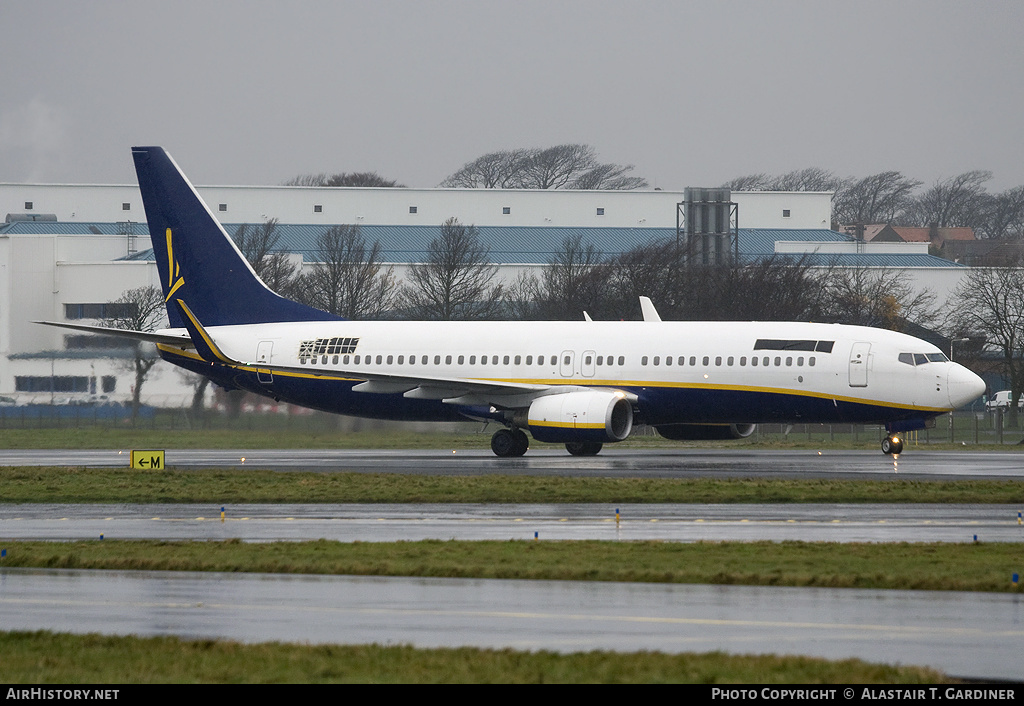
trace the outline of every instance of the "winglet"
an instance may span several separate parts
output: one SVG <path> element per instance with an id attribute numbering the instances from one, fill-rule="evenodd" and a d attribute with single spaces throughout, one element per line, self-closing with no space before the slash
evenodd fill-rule
<path id="1" fill-rule="evenodd" d="M 639 298 L 643 316 L 643 320 L 646 322 L 661 322 L 662 320 L 650 298 L 641 295 Z"/>

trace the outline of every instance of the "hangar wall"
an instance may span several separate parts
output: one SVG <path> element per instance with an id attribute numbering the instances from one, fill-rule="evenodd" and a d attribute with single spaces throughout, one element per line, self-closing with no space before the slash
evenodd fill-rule
<path id="1" fill-rule="evenodd" d="M 115 224 L 146 221 L 138 188 L 127 185 L 0 184 L 0 213 L 16 219 L 52 214 L 57 221 L 40 224 L 35 234 L 15 234 L 17 229 L 0 224 L 0 396 L 47 402 L 54 394 L 30 395 L 15 390 L 17 377 L 71 376 L 91 380 L 88 391 L 56 396 L 69 399 L 130 399 L 132 379 L 122 351 L 81 349 L 82 341 L 61 330 L 30 323 L 35 320 L 68 320 L 67 305 L 110 302 L 127 290 L 159 283 L 154 262 L 119 260 L 128 254 L 128 241 Z M 576 191 L 441 189 L 415 189 L 211 186 L 197 189 L 215 215 L 224 223 L 260 223 L 272 217 L 291 224 L 417 225 L 435 227 L 451 216 L 480 227 L 584 228 L 675 229 L 677 206 L 684 192 L 646 191 Z M 741 228 L 805 230 L 828 229 L 831 216 L 831 194 L 812 192 L 735 192 Z M 192 390 L 188 381 L 172 366 L 159 364 L 144 389 L 144 402 L 164 406 L 188 405 Z M 513 279 L 524 266 L 506 262 L 499 275 Z M 936 273 L 913 273 L 915 280 L 932 286 Z M 116 389 L 104 394 L 104 380 L 116 378 Z M 147 236 L 138 237 L 137 249 L 149 249 Z M 552 253 L 561 245 L 560 234 L 549 246 Z M 400 276 L 405 265 L 398 264 L 395 273 Z"/>
<path id="2" fill-rule="evenodd" d="M 220 221 L 230 223 L 259 223 L 275 217 L 283 223 L 332 225 L 339 224 L 438 225 L 453 216 L 468 225 L 487 226 L 676 227 L 676 204 L 684 200 L 682 191 L 618 191 L 343 188 L 264 186 L 209 186 L 196 189 Z M 0 214 L 55 214 L 59 222 L 145 222 L 145 214 L 137 186 L 121 185 L 0 184 Z M 831 192 L 733 192 L 733 199 L 738 203 L 742 227 L 775 228 L 828 228 L 831 222 Z"/>

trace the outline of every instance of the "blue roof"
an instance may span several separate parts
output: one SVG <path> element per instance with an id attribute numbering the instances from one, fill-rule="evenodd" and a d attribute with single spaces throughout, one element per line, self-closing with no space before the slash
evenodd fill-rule
<path id="1" fill-rule="evenodd" d="M 559 250 L 566 238 L 580 236 L 584 245 L 590 245 L 606 255 L 612 257 L 657 240 L 675 237 L 675 228 L 611 228 L 478 226 L 478 230 L 481 240 L 490 251 L 492 261 L 499 264 L 538 263 L 547 262 L 551 254 Z M 439 226 L 397 226 L 363 225 L 360 230 L 367 243 L 380 242 L 383 260 L 390 263 L 420 262 L 424 260 L 430 243 L 439 233 Z M 279 249 L 303 254 L 305 261 L 316 261 L 317 237 L 323 232 L 324 226 L 299 226 L 279 225 Z"/>
<path id="2" fill-rule="evenodd" d="M 778 256 L 796 261 L 802 258 L 809 266 L 822 267 L 830 266 L 845 267 L 882 267 L 905 268 L 936 267 L 964 267 L 964 265 L 932 255 L 926 254 L 870 253 L 865 254 L 845 253 L 813 253 L 804 255 L 799 253 L 785 253 Z M 757 255 L 749 257 L 756 260 Z"/>
<path id="3" fill-rule="evenodd" d="M 498 264 L 540 264 L 548 262 L 566 238 L 580 236 L 584 246 L 590 245 L 608 257 L 614 257 L 643 245 L 676 237 L 675 228 L 641 228 L 510 226 L 477 226 L 481 239 L 491 252 L 491 260 Z M 362 235 L 368 243 L 380 242 L 383 261 L 389 263 L 422 262 L 429 244 L 438 234 L 439 226 L 413 225 L 361 225 Z M 853 242 L 851 236 L 828 229 L 741 229 L 738 233 L 740 258 L 752 260 L 774 254 L 776 241 L 820 242 Z M 962 265 L 932 255 L 887 253 L 853 254 L 813 253 L 802 256 L 813 266 L 918 267 L 957 267 Z M 123 223 L 45 222 L 19 221 L 0 226 L 0 234 L 55 234 L 60 235 L 93 234 L 122 235 Z M 278 224 L 278 250 L 302 254 L 305 261 L 315 263 L 318 237 L 328 225 Z M 152 250 L 145 249 L 122 260 L 153 260 Z M 134 235 L 149 236 L 146 223 L 132 223 Z M 225 224 L 225 229 L 232 234 L 240 224 Z M 786 258 L 799 259 L 801 254 L 784 254 Z"/>
<path id="4" fill-rule="evenodd" d="M 0 235 L 123 235 L 123 224 L 106 222 L 73 222 L 51 221 L 16 221 L 0 225 Z M 132 222 L 134 234 L 148 236 L 148 229 L 147 224 Z"/>
<path id="5" fill-rule="evenodd" d="M 775 243 L 779 241 L 822 242 L 853 242 L 853 238 L 848 235 L 828 229 L 741 229 L 739 231 L 739 249 L 741 253 L 751 255 L 770 255 L 775 253 Z"/>

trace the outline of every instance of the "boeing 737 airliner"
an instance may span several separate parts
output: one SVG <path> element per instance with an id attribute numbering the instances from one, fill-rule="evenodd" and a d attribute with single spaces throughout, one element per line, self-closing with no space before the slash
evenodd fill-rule
<path id="1" fill-rule="evenodd" d="M 160 147 L 138 147 L 133 154 L 171 327 L 154 333 L 110 331 L 88 326 L 58 325 L 155 341 L 164 360 L 204 375 L 225 388 L 245 390 L 282 401 L 334 413 L 399 420 L 487 420 L 503 425 L 490 442 L 497 456 L 522 456 L 529 447 L 528 431 L 536 441 L 563 443 L 573 455 L 596 455 L 605 443 L 625 440 L 637 422 L 655 427 L 665 438 L 676 440 L 748 437 L 757 423 L 881 423 L 889 433 L 881 443 L 885 453 L 900 453 L 903 444 L 896 433 L 926 427 L 935 417 L 972 401 L 985 391 L 983 380 L 927 342 L 896 332 L 855 326 L 789 322 L 662 322 L 650 300 L 642 299 L 643 322 L 427 322 L 349 321 L 280 297 L 263 284 L 173 160 Z"/>

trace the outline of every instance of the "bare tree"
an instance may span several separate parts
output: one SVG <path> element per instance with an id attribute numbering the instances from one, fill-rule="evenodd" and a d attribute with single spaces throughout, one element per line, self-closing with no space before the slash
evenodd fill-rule
<path id="1" fill-rule="evenodd" d="M 649 182 L 640 177 L 626 176 L 626 173 L 634 168 L 632 165 L 601 164 L 579 175 L 574 179 L 572 188 L 583 190 L 629 190 L 647 187 Z"/>
<path id="2" fill-rule="evenodd" d="M 844 180 L 824 169 L 816 167 L 811 167 L 776 176 L 770 176 L 764 173 L 754 174 L 734 179 L 726 183 L 723 187 L 738 191 L 836 191 L 843 187 Z"/>
<path id="3" fill-rule="evenodd" d="M 105 327 L 149 332 L 166 325 L 165 301 L 160 288 L 149 286 L 127 290 L 118 298 L 107 304 L 107 310 L 110 315 L 101 321 L 101 325 Z M 159 359 L 153 345 L 145 342 L 135 342 L 133 346 L 133 358 L 128 364 L 134 375 L 132 406 L 133 423 L 140 407 L 141 390 L 152 368 Z"/>
<path id="4" fill-rule="evenodd" d="M 524 163 L 530 159 L 533 150 L 517 149 L 488 153 L 468 163 L 440 183 L 441 187 L 490 188 L 521 188 L 521 175 L 524 170 Z"/>
<path id="5" fill-rule="evenodd" d="M 712 314 L 709 318 L 728 320 L 787 321 L 813 320 L 821 318 L 823 291 L 825 287 L 824 274 L 820 268 L 812 267 L 810 259 L 806 255 L 795 258 L 775 254 L 753 262 L 698 269 L 697 276 L 690 283 L 690 300 L 699 301 L 713 293 L 715 300 L 707 304 Z"/>
<path id="6" fill-rule="evenodd" d="M 774 255 L 751 262 L 706 266 L 687 262 L 685 248 L 671 238 L 643 246 L 622 254 L 615 263 L 614 289 L 620 309 L 612 315 L 626 319 L 636 315 L 636 298 L 641 295 L 651 296 L 663 317 L 671 319 L 696 320 L 808 320 L 818 318 L 823 286 L 821 268 L 812 267 L 809 257 L 794 258 L 782 255 Z"/>
<path id="7" fill-rule="evenodd" d="M 1002 267 L 998 268 L 972 268 L 967 276 L 954 291 L 952 311 L 948 324 L 954 336 L 979 336 L 998 349 L 1002 357 L 1003 367 L 1010 384 L 1012 400 L 1008 408 L 1011 424 L 1016 426 L 1018 405 L 1024 386 L 1024 267 Z"/>
<path id="8" fill-rule="evenodd" d="M 772 191 L 838 191 L 844 184 L 844 180 L 836 176 L 829 171 L 818 167 L 812 167 L 793 171 L 775 178 L 772 182 Z"/>
<path id="9" fill-rule="evenodd" d="M 368 247 L 358 225 L 339 225 L 327 229 L 317 237 L 316 265 L 303 278 L 304 301 L 313 306 L 349 319 L 364 319 L 379 318 L 393 307 L 395 296 L 395 279 L 392 266 L 385 266 L 381 260 L 381 247 L 378 240 Z"/>
<path id="10" fill-rule="evenodd" d="M 405 188 L 395 180 L 386 179 L 375 172 L 356 172 L 352 173 L 342 172 L 329 175 L 325 173 L 302 175 L 293 178 L 285 182 L 285 186 L 345 187 L 372 187 Z"/>
<path id="11" fill-rule="evenodd" d="M 540 280 L 531 272 L 525 270 L 520 272 L 513 282 L 503 287 L 502 302 L 509 317 L 513 320 L 537 320 L 542 318 L 540 301 L 542 297 Z"/>
<path id="12" fill-rule="evenodd" d="M 592 169 L 597 161 L 592 147 L 579 144 L 565 144 L 535 151 L 525 165 L 524 184 L 525 188 L 552 189 L 565 188 L 573 184 L 576 177 Z"/>
<path id="13" fill-rule="evenodd" d="M 646 296 L 652 299 L 662 316 L 670 319 L 693 318 L 683 312 L 680 304 L 686 274 L 683 265 L 683 252 L 674 238 L 647 243 L 621 254 L 614 263 L 614 273 L 611 285 L 614 295 L 610 313 L 611 318 L 632 319 L 637 316 L 637 301 L 639 296 Z"/>
<path id="14" fill-rule="evenodd" d="M 986 192 L 983 184 L 993 176 L 990 171 L 974 170 L 936 183 L 928 190 L 913 200 L 901 219 L 906 224 L 921 227 L 978 227 L 984 222 L 984 201 Z"/>
<path id="15" fill-rule="evenodd" d="M 605 261 L 602 253 L 591 244 L 583 244 L 581 235 L 565 236 L 561 247 L 554 255 L 552 261 L 543 269 L 540 280 L 540 296 L 539 305 L 541 318 L 553 320 L 569 320 L 579 318 L 584 310 L 591 314 L 603 315 L 608 299 L 609 285 L 612 269 Z"/>
<path id="16" fill-rule="evenodd" d="M 429 243 L 426 261 L 409 267 L 405 284 L 399 292 L 399 301 L 410 318 L 437 320 L 465 320 L 494 318 L 501 310 L 502 287 L 491 283 L 498 269 L 490 263 L 490 251 L 481 243 L 477 229 L 473 226 L 464 226 L 454 217 L 447 220 L 440 228 L 440 235 Z"/>
<path id="17" fill-rule="evenodd" d="M 647 187 L 647 181 L 641 178 L 625 176 L 634 166 L 600 163 L 592 146 L 580 144 L 565 144 L 541 149 L 518 149 L 489 153 L 468 163 L 444 180 L 440 185 L 447 187 L 556 189 L 566 188 L 587 189 L 631 189 Z"/>
<path id="18" fill-rule="evenodd" d="M 176 371 L 183 382 L 191 387 L 193 391 L 190 409 L 192 414 L 198 416 L 203 412 L 205 401 L 206 392 L 211 382 L 211 378 L 193 372 L 182 368 L 177 368 Z"/>
<path id="19" fill-rule="evenodd" d="M 735 178 L 722 185 L 723 188 L 727 188 L 733 191 L 764 191 L 771 190 L 772 177 L 765 173 L 757 173 Z"/>
<path id="20" fill-rule="evenodd" d="M 897 171 L 886 171 L 857 180 L 851 180 L 835 197 L 833 207 L 833 220 L 838 223 L 853 224 L 893 223 L 899 213 L 906 210 L 912 200 L 914 190 L 922 183 L 906 177 Z"/>
<path id="21" fill-rule="evenodd" d="M 984 218 L 978 231 L 979 236 L 987 238 L 1002 238 L 1016 240 L 1024 239 L 1024 185 L 1006 191 L 1000 194 L 988 196 L 985 201 Z"/>
<path id="22" fill-rule="evenodd" d="M 258 226 L 243 224 L 238 227 L 233 236 L 234 241 L 259 278 L 272 290 L 287 297 L 292 294 L 295 281 L 298 276 L 298 269 L 291 261 L 287 253 L 277 248 L 280 237 L 277 227 L 278 221 L 275 217 Z"/>
<path id="23" fill-rule="evenodd" d="M 900 331 L 907 320 L 922 325 L 928 325 L 936 322 L 935 295 L 929 290 L 915 291 L 906 281 L 902 271 L 888 268 L 834 267 L 828 270 L 824 286 L 822 319 L 831 322 L 884 328 Z"/>

